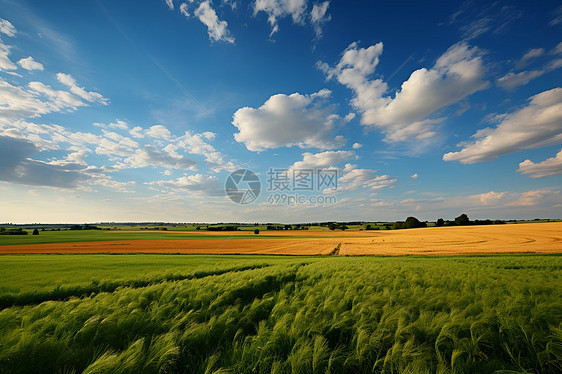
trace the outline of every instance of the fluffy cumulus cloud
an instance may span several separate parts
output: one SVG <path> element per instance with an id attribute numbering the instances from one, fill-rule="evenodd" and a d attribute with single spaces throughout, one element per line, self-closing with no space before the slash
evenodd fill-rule
<path id="1" fill-rule="evenodd" d="M 188 19 L 191 19 L 193 15 L 198 20 L 207 27 L 209 39 L 213 42 L 223 41 L 229 43 L 234 43 L 235 41 L 234 37 L 232 37 L 228 28 L 228 22 L 219 18 L 216 11 L 213 7 L 212 2 L 208 0 L 200 2 L 199 4 L 194 4 L 194 0 L 189 0 L 189 2 L 182 2 L 179 7 L 179 12 Z M 172 0 L 166 0 L 168 6 L 171 11 L 174 7 Z M 191 6 L 193 9 L 189 10 Z"/>
<path id="2" fill-rule="evenodd" d="M 342 58 L 333 68 L 322 62 L 317 63 L 318 68 L 326 73 L 328 79 L 334 78 L 353 91 L 354 97 L 351 103 L 362 114 L 361 122 L 364 126 L 378 128 L 386 135 L 385 141 L 391 142 L 427 139 L 437 134 L 434 129 L 436 124 L 441 122 L 444 118 L 427 118 L 441 109 L 457 103 L 468 96 L 487 87 L 488 83 L 484 78 L 485 71 L 481 54 L 478 48 L 472 47 L 465 43 L 460 43 L 453 46 L 440 56 L 433 67 L 429 69 L 423 68 L 415 70 L 394 96 L 385 96 L 389 86 L 382 80 L 371 78 L 379 61 L 383 48 L 382 42 L 367 48 L 360 48 L 357 43 L 352 43 L 344 52 Z"/>
<path id="3" fill-rule="evenodd" d="M 346 164 L 344 168 L 340 171 L 342 175 L 338 180 L 338 185 L 336 190 L 325 190 L 324 193 L 339 193 L 357 190 L 369 190 L 374 191 L 386 188 L 392 188 L 396 182 L 398 180 L 388 175 L 382 175 L 380 176 L 376 175 L 377 170 L 367 169 L 361 169 L 356 166 L 358 165 Z"/>
<path id="4" fill-rule="evenodd" d="M 506 193 L 504 192 L 497 192 L 491 191 L 489 192 L 476 195 L 475 195 L 479 200 L 481 204 L 486 205 L 492 205 L 497 204 L 505 197 Z"/>
<path id="5" fill-rule="evenodd" d="M 520 163 L 517 171 L 522 173 L 528 175 L 533 178 L 538 178 L 562 175 L 562 149 L 553 157 L 545 160 L 541 162 L 536 163 L 528 159 Z"/>
<path id="6" fill-rule="evenodd" d="M 154 138 L 169 139 L 170 139 L 171 133 L 165 126 L 161 125 L 153 125 L 155 126 L 151 126 L 146 132 L 146 136 L 147 135 Z"/>
<path id="7" fill-rule="evenodd" d="M 225 161 L 223 155 L 214 148 L 209 142 L 215 140 L 215 134 L 211 132 L 197 133 L 193 133 L 186 131 L 184 135 L 177 138 L 174 144 L 176 147 L 186 149 L 192 154 L 203 155 L 207 166 L 208 167 L 215 172 L 219 172 L 223 170 L 232 171 L 236 170 L 236 165 L 231 161 Z"/>
<path id="8" fill-rule="evenodd" d="M 209 1 L 203 1 L 195 11 L 195 16 L 207 27 L 208 31 L 209 38 L 213 41 L 224 41 L 230 43 L 234 43 L 234 38 L 230 34 L 227 21 L 223 20 L 219 20 L 215 10 L 212 7 Z"/>
<path id="9" fill-rule="evenodd" d="M 495 159 L 501 155 L 532 148 L 562 143 L 562 88 L 554 88 L 531 97 L 528 105 L 512 113 L 499 116 L 501 122 L 494 128 L 487 128 L 480 130 L 473 135 L 474 140 L 458 144 L 464 148 L 460 151 L 446 153 L 442 159 L 446 161 L 457 161 L 468 164 Z"/>
<path id="10" fill-rule="evenodd" d="M 295 146 L 306 147 L 313 147 L 321 149 L 332 149 L 340 147 L 346 142 L 342 136 L 332 136 L 337 124 L 345 122 L 342 118 L 333 112 L 333 107 L 324 105 L 325 98 L 330 95 L 330 91 L 322 90 L 311 95 L 303 95 L 296 93 L 290 95 L 278 94 L 270 97 L 263 105 L 258 108 L 245 107 L 237 110 L 233 117 L 233 125 L 240 131 L 234 135 L 237 141 L 245 144 L 250 151 L 261 151 L 266 149 Z"/>
<path id="11" fill-rule="evenodd" d="M 20 59 L 18 62 L 18 66 L 19 65 L 24 69 L 29 70 L 27 71 L 38 70 L 44 70 L 44 68 L 42 64 L 34 60 L 33 57 L 29 56 L 30 57 Z"/>
<path id="12" fill-rule="evenodd" d="M 292 170 L 301 169 L 308 169 L 323 168 L 332 167 L 345 161 L 347 161 L 357 157 L 353 151 L 327 151 L 325 152 L 317 153 L 315 154 L 306 152 L 308 153 L 302 153 L 303 159 L 294 163 L 289 169 L 294 169 Z"/>

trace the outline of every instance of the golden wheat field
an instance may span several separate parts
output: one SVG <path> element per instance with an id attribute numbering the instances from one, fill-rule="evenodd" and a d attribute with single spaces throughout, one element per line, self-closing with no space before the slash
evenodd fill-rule
<path id="1" fill-rule="evenodd" d="M 451 255 L 474 254 L 515 253 L 562 253 L 562 221 L 551 223 L 537 223 L 479 226 L 446 227 L 383 231 L 319 231 L 301 232 L 289 231 L 265 232 L 255 238 L 236 238 L 241 232 L 223 233 L 225 238 L 216 238 L 216 232 L 212 238 L 205 239 L 125 240 L 61 243 L 10 245 L 0 246 L 0 253 L 171 253 L 194 254 L 262 254 L 295 255 L 382 255 L 386 256 L 415 255 Z M 175 235 L 173 231 L 167 235 Z M 267 238 L 273 235 L 277 238 Z"/>

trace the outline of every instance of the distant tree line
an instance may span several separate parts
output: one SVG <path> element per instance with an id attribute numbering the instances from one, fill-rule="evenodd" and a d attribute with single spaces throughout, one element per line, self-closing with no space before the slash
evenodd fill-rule
<path id="1" fill-rule="evenodd" d="M 102 228 L 100 228 L 94 225 L 84 224 L 86 225 L 73 225 L 69 227 L 69 230 L 102 230 Z"/>
<path id="2" fill-rule="evenodd" d="M 483 220 L 477 220 L 471 221 L 467 215 L 463 213 L 454 219 L 454 221 L 445 221 L 440 217 L 436 222 L 436 227 L 445 226 L 458 226 L 479 225 L 505 224 L 507 223 L 502 220 L 497 219 L 493 221 L 489 219 Z"/>
<path id="3" fill-rule="evenodd" d="M 28 235 L 28 232 L 24 230 L 21 228 L 11 228 L 7 229 L 3 227 L 0 227 L 0 235 Z"/>
<path id="4" fill-rule="evenodd" d="M 481 225 L 504 224 L 507 222 L 498 219 L 493 221 L 489 219 L 483 220 L 477 220 L 471 221 L 467 214 L 463 213 L 457 217 L 452 221 L 447 220 L 446 222 L 443 218 L 439 218 L 435 223 L 435 227 L 448 226 L 458 226 Z M 397 221 L 393 224 L 392 229 L 403 229 L 416 228 L 427 227 L 427 222 L 423 222 L 419 221 L 416 217 L 409 217 L 404 221 Z M 368 230 L 373 229 L 369 224 L 366 228 Z M 387 224 L 386 229 L 391 229 Z M 379 228 L 376 226 L 375 230 Z"/>

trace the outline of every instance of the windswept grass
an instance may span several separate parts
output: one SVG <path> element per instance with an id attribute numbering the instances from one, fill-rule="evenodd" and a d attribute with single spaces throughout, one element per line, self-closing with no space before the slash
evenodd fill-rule
<path id="1" fill-rule="evenodd" d="M 122 282 L 117 289 L 33 305 L 7 308 L 0 312 L 0 372 L 19 373 L 83 372 L 88 373 L 249 373 L 253 372 L 280 373 L 372 372 L 377 373 L 477 373 L 510 372 L 557 373 L 562 371 L 562 256 L 490 256 L 443 258 L 308 258 L 236 257 L 213 257 L 214 263 L 178 269 L 179 263 L 193 261 L 197 256 L 159 256 L 174 258 L 177 264 L 161 264 L 160 272 L 185 276 L 181 279 L 146 278 L 149 283 L 138 285 L 127 283 L 142 276 L 134 271 L 112 277 L 104 273 L 104 282 Z M 69 256 L 68 267 L 82 256 Z M 189 276 L 197 271 L 206 276 Z"/>

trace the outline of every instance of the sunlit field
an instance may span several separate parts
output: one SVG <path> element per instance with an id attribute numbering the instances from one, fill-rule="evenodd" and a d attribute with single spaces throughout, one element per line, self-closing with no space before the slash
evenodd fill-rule
<path id="1" fill-rule="evenodd" d="M 557 373 L 562 370 L 562 261 L 561 255 L 508 255 L 440 257 L 336 257 L 122 255 L 6 255 L 0 257 L 0 304 L 0 372 L 13 373 L 154 373 L 158 372 L 179 373 L 290 373 L 363 372 L 386 373 L 457 373 L 512 372 Z"/>
<path id="2" fill-rule="evenodd" d="M 405 255 L 443 255 L 529 253 L 562 253 L 562 222 L 479 226 L 430 227 L 404 230 L 380 230 L 314 231 L 304 230 L 260 231 L 258 235 L 245 231 L 206 232 L 202 231 L 71 231 L 42 232 L 38 235 L 0 236 L 0 254 L 45 253 L 125 253 L 244 254 L 307 255 L 382 255 L 386 256 Z"/>

